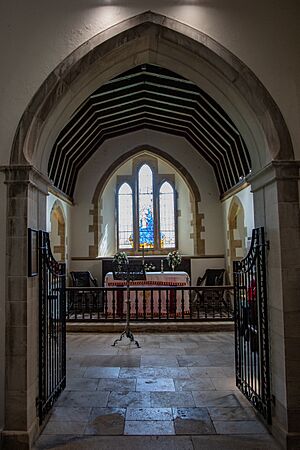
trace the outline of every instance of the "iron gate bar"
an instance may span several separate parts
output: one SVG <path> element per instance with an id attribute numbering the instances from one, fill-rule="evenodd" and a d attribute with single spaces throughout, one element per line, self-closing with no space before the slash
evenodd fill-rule
<path id="1" fill-rule="evenodd" d="M 39 418 L 41 424 L 66 384 L 66 313 L 65 306 L 66 302 L 65 291 L 65 264 L 57 262 L 53 257 L 50 246 L 49 233 L 40 230 L 39 233 L 39 387 L 38 410 Z"/>
<path id="2" fill-rule="evenodd" d="M 271 424 L 271 409 L 269 353 L 268 321 L 267 304 L 266 273 L 266 245 L 264 237 L 264 227 L 253 230 L 250 248 L 246 257 L 240 261 L 234 261 L 233 265 L 234 279 L 235 332 L 236 385 L 252 404 L 261 414 L 267 422 Z"/>

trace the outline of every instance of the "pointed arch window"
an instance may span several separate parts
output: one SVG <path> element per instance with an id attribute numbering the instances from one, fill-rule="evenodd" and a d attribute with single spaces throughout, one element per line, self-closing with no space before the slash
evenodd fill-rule
<path id="1" fill-rule="evenodd" d="M 155 241 L 154 240 L 154 218 L 153 195 L 153 175 L 151 170 L 148 165 L 144 164 L 139 170 L 138 181 L 138 215 L 139 223 L 138 227 L 139 235 L 139 248 L 154 248 Z"/>
<path id="2" fill-rule="evenodd" d="M 175 248 L 175 211 L 174 204 L 175 206 L 174 197 L 174 190 L 169 182 L 164 182 L 160 188 L 159 197 L 159 204 L 160 218 L 159 222 L 160 226 L 160 248 Z"/>
<path id="3" fill-rule="evenodd" d="M 156 165 L 145 162 L 135 167 L 132 176 L 120 176 L 120 186 L 117 190 L 118 236 L 118 249 L 123 250 L 125 249 L 137 252 L 143 248 L 159 252 L 163 251 L 167 252 L 171 249 L 176 248 L 177 242 L 176 211 L 176 198 L 174 186 L 174 176 L 170 175 L 159 176 Z"/>
<path id="4" fill-rule="evenodd" d="M 123 183 L 120 187 L 118 191 L 118 240 L 120 249 L 133 248 L 133 197 L 132 190 L 128 183 Z"/>

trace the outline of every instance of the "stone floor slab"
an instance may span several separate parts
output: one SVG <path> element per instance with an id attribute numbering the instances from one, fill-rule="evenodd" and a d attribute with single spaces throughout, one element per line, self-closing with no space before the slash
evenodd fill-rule
<path id="1" fill-rule="evenodd" d="M 175 391 L 175 388 L 173 379 L 169 378 L 138 378 L 137 381 L 136 387 L 136 391 L 161 391 L 159 392 L 168 391 Z"/>
<path id="2" fill-rule="evenodd" d="M 204 378 L 208 378 L 212 377 L 217 378 L 223 378 L 224 376 L 228 376 L 230 375 L 226 375 L 224 369 L 228 369 L 227 368 L 221 367 L 188 367 L 188 371 L 191 378 L 197 378 L 195 379 Z"/>
<path id="3" fill-rule="evenodd" d="M 151 392 L 151 407 L 192 407 L 196 406 L 192 394 L 189 392 Z"/>
<path id="4" fill-rule="evenodd" d="M 106 407 L 108 399 L 109 392 L 105 392 L 95 391 L 91 392 L 85 391 L 87 392 L 75 391 L 64 391 L 61 395 L 57 401 L 56 406 L 79 407 Z"/>
<path id="5" fill-rule="evenodd" d="M 166 353 L 164 357 L 160 358 L 154 355 L 150 355 L 142 356 L 141 359 L 141 367 L 174 367 L 178 366 L 178 362 L 176 356 L 167 356 L 167 350 Z"/>
<path id="6" fill-rule="evenodd" d="M 96 355 L 83 357 L 82 366 L 87 367 L 140 367 L 141 358 L 140 356 L 130 355 Z"/>
<path id="7" fill-rule="evenodd" d="M 98 381 L 97 379 L 81 378 L 68 378 L 67 381 L 66 390 L 90 391 L 93 391 L 97 389 Z"/>
<path id="8" fill-rule="evenodd" d="M 230 436 L 226 435 L 214 435 L 209 437 L 205 436 L 192 436 L 192 440 L 194 448 L 194 450 L 280 450 L 280 447 L 276 443 L 274 439 L 270 436 L 260 435 L 261 436 L 245 435 Z"/>
<path id="9" fill-rule="evenodd" d="M 175 387 L 176 391 L 193 391 L 202 390 L 200 391 L 209 390 L 215 390 L 215 388 L 210 378 L 200 378 L 198 379 L 179 379 L 175 380 Z"/>
<path id="10" fill-rule="evenodd" d="M 76 422 L 88 422 L 90 414 L 90 413 L 92 409 L 91 407 L 63 407 L 55 406 L 52 411 L 51 414 L 49 421 L 64 421 L 67 417 L 69 421 Z"/>
<path id="11" fill-rule="evenodd" d="M 156 378 L 189 378 L 190 375 L 188 369 L 183 367 L 143 367 L 141 368 L 121 368 L 120 371 L 119 378 L 147 378 L 151 377 Z"/>
<path id="12" fill-rule="evenodd" d="M 189 355 L 185 356 L 180 356 L 176 359 L 178 359 L 178 363 L 180 367 L 188 367 L 201 366 L 208 367 L 211 365 L 209 360 L 207 356 L 199 355 L 193 355 L 187 356 Z"/>
<path id="13" fill-rule="evenodd" d="M 172 410 L 171 408 L 127 408 L 126 415 L 126 420 L 131 420 L 135 421 L 142 420 L 152 420 L 150 421 L 157 420 L 155 421 L 162 420 L 169 420 L 169 421 L 173 419 L 173 415 Z"/>
<path id="14" fill-rule="evenodd" d="M 214 434 L 216 433 L 208 412 L 206 408 L 173 408 L 173 413 L 175 430 L 176 434 L 183 434 L 187 435 L 200 434 Z"/>
<path id="15" fill-rule="evenodd" d="M 115 378 L 111 379 L 107 378 L 100 378 L 99 381 L 98 385 L 97 390 L 102 391 L 115 391 L 120 393 L 125 392 L 132 392 L 136 390 L 136 380 L 135 378 L 125 379 Z"/>
<path id="16" fill-rule="evenodd" d="M 120 368 L 118 367 L 88 367 L 85 372 L 84 377 L 91 378 L 118 378 L 120 370 Z"/>
<path id="17" fill-rule="evenodd" d="M 154 450 L 177 450 L 234 449 L 263 448 L 275 450 L 274 442 L 260 422 L 250 404 L 235 386 L 233 359 L 233 333 L 220 332 L 216 333 L 174 333 L 168 334 L 146 333 L 136 337 L 141 344 L 140 350 L 124 340 L 112 348 L 111 344 L 117 336 L 97 333 L 68 334 L 67 381 L 69 390 L 65 391 L 58 400 L 45 430 L 48 434 L 42 434 L 38 442 L 38 449 L 47 448 L 73 449 Z M 171 386 L 181 391 L 163 391 Z M 125 428 L 128 433 L 143 433 L 135 435 L 124 435 Z M 152 385 L 152 392 L 148 390 L 148 385 Z M 142 390 L 136 391 L 137 383 Z"/>
<path id="18" fill-rule="evenodd" d="M 211 380 L 216 390 L 232 390 L 236 389 L 236 382 L 234 377 L 227 377 L 219 378 L 221 377 L 215 378 L 217 377 L 212 377 Z"/>
<path id="19" fill-rule="evenodd" d="M 220 434 L 231 434 L 229 435 L 238 434 L 263 434 L 267 433 L 267 431 L 263 424 L 257 421 L 218 421 L 214 420 L 213 423 L 217 433 Z"/>
<path id="20" fill-rule="evenodd" d="M 192 393 L 196 406 L 203 407 L 215 406 L 232 407 L 236 407 L 241 406 L 239 399 L 235 391 L 193 391 Z"/>
<path id="21" fill-rule="evenodd" d="M 111 392 L 109 396 L 108 402 L 107 406 L 112 407 L 132 407 L 136 408 L 141 407 L 151 407 L 150 400 L 150 392 L 131 392 L 125 393 Z"/>
<path id="22" fill-rule="evenodd" d="M 43 431 L 44 436 L 45 435 L 50 434 L 52 435 L 69 434 L 73 435 L 79 433 L 83 433 L 86 425 L 86 422 L 74 421 L 61 420 L 57 421 L 52 420 L 47 423 L 47 424 Z"/>
<path id="23" fill-rule="evenodd" d="M 94 435 L 123 435 L 124 429 L 126 408 L 93 408 L 88 422 L 85 428 L 84 433 Z"/>
<path id="24" fill-rule="evenodd" d="M 174 425 L 173 421 L 127 421 L 126 419 L 124 434 L 127 435 L 156 435 L 154 436 L 161 435 L 175 435 Z"/>
<path id="25" fill-rule="evenodd" d="M 229 421 L 233 420 L 234 421 L 245 420 L 249 421 L 250 420 L 257 420 L 257 417 L 253 409 L 254 408 L 234 407 L 224 407 L 221 406 L 217 407 L 207 407 L 209 413 L 213 421 Z"/>

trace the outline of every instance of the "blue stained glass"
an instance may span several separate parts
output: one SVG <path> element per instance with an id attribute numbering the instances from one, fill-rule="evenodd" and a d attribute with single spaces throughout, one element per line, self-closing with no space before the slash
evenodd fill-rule
<path id="1" fill-rule="evenodd" d="M 139 200 L 139 244 L 140 248 L 154 248 L 154 228 L 153 205 L 153 175 L 151 170 L 148 165 L 143 165 L 139 171 L 138 184 L 139 182 Z"/>

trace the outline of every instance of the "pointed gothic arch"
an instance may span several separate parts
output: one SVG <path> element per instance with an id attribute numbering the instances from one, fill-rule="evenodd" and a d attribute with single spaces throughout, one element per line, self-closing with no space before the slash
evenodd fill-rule
<path id="1" fill-rule="evenodd" d="M 178 161 L 170 155 L 162 150 L 146 144 L 132 149 L 114 161 L 106 171 L 99 181 L 97 185 L 91 202 L 92 206 L 90 213 L 92 217 L 92 224 L 89 229 L 93 236 L 94 243 L 89 248 L 89 257 L 98 257 L 99 244 L 102 238 L 101 229 L 101 221 L 99 207 L 99 201 L 104 191 L 106 185 L 112 174 L 125 162 L 131 159 L 136 158 L 145 152 L 156 157 L 166 161 L 178 172 L 185 182 L 190 192 L 190 201 L 192 214 L 192 218 L 191 222 L 193 229 L 192 237 L 194 242 L 194 255 L 205 255 L 205 240 L 202 233 L 206 230 L 203 223 L 204 215 L 200 208 L 200 203 L 201 199 L 200 192 L 197 185 L 187 169 Z"/>
<path id="2" fill-rule="evenodd" d="M 66 259 L 66 222 L 64 213 L 62 205 L 59 200 L 56 200 L 53 205 L 51 210 L 50 217 L 51 226 L 50 239 L 51 247 L 53 255 L 57 261 L 64 262 Z"/>
<path id="3" fill-rule="evenodd" d="M 197 83 L 202 83 L 205 90 L 216 99 L 230 115 L 233 121 L 238 124 L 244 138 L 252 152 L 251 158 L 255 172 L 271 160 L 293 160 L 294 156 L 291 140 L 286 124 L 278 107 L 268 92 L 249 68 L 220 44 L 205 34 L 175 20 L 148 11 L 126 20 L 95 36 L 65 59 L 45 81 L 35 95 L 22 116 L 15 136 L 10 159 L 11 164 L 32 164 L 45 174 L 50 150 L 55 138 L 65 121 L 86 97 L 97 87 L 120 73 L 133 67 L 138 54 L 141 62 L 150 62 L 170 68 Z M 109 63 L 116 53 L 113 67 Z M 193 57 L 193 67 L 187 62 Z"/>

